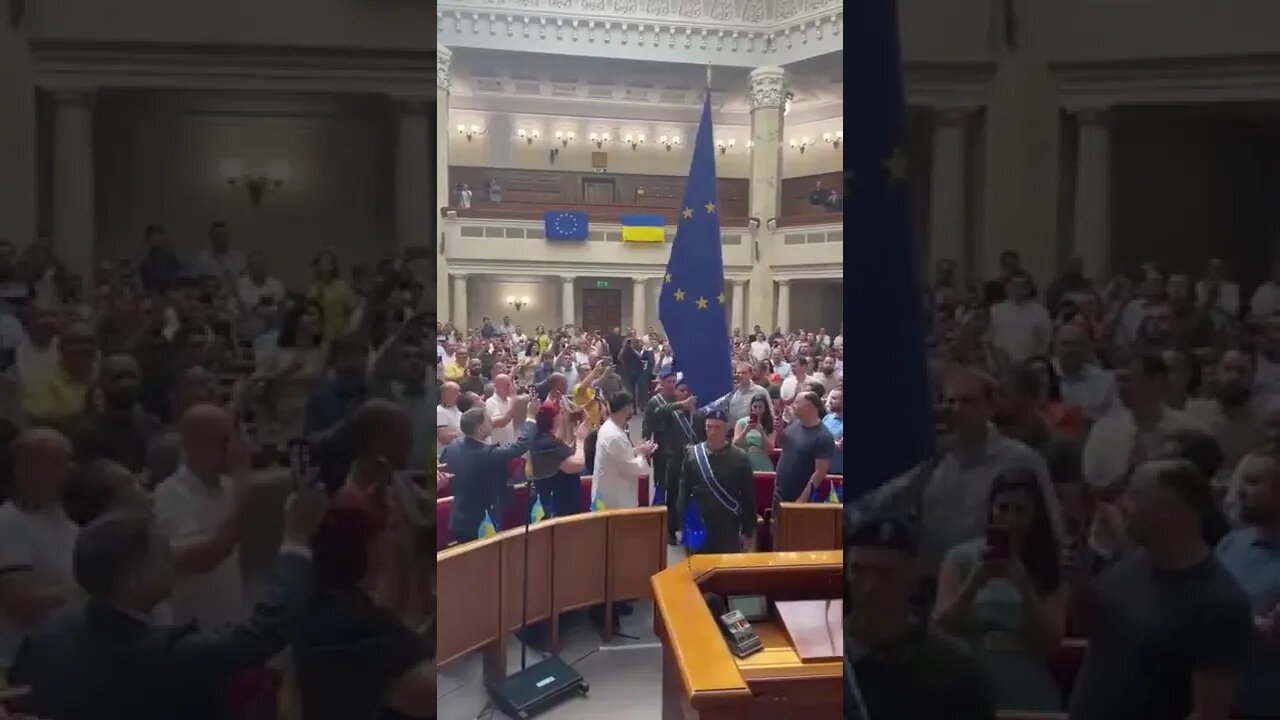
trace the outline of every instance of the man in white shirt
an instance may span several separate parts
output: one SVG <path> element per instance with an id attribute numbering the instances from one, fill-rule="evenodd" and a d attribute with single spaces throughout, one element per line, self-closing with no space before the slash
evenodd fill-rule
<path id="1" fill-rule="evenodd" d="M 514 424 L 516 411 L 512 389 L 512 382 L 509 376 L 502 374 L 497 374 L 493 379 L 493 394 L 485 402 L 486 411 L 492 423 L 492 430 L 486 440 L 486 444 L 507 445 L 515 443 L 516 437 Z"/>
<path id="2" fill-rule="evenodd" d="M 635 410 L 633 397 L 626 391 L 619 391 L 609 399 L 609 418 L 599 429 L 593 469 L 592 500 L 599 499 L 606 509 L 638 508 L 639 477 L 650 473 L 649 460 L 658 446 L 652 441 L 647 441 L 638 446 L 634 445 L 628 433 L 627 426 Z"/>
<path id="3" fill-rule="evenodd" d="M 1250 301 L 1250 315 L 1257 319 L 1263 319 L 1280 310 L 1280 256 L 1273 263 L 1269 280 L 1260 285 L 1255 291 Z"/>
<path id="4" fill-rule="evenodd" d="M 1215 327 L 1221 327 L 1225 322 L 1239 318 L 1240 302 L 1239 286 L 1227 279 L 1225 263 L 1222 259 L 1214 258 L 1209 261 L 1206 270 L 1206 277 L 1196 284 L 1196 297 L 1197 305 L 1206 309 L 1209 313 Z"/>
<path id="5" fill-rule="evenodd" d="M 437 458 L 447 445 L 462 436 L 461 429 L 461 421 L 462 411 L 456 406 L 460 393 L 460 388 L 457 383 L 450 381 L 442 384 L 440 391 L 440 403 L 437 408 Z"/>
<path id="6" fill-rule="evenodd" d="M 807 383 L 814 380 L 809 374 L 809 357 L 801 356 L 796 358 L 790 368 L 791 372 L 784 378 L 780 388 L 780 396 L 784 403 L 789 403 L 793 401 L 797 393 L 807 389 Z M 734 418 L 734 423 L 739 418 Z"/>
<path id="7" fill-rule="evenodd" d="M 201 250 L 197 258 L 195 270 L 202 275 L 213 277 L 232 283 L 246 271 L 246 261 L 244 253 L 230 246 L 229 231 L 225 222 L 218 221 L 212 224 L 209 233 L 209 247 Z"/>
<path id="8" fill-rule="evenodd" d="M 1058 329 L 1055 364 L 1059 379 L 1059 385 L 1063 402 L 1080 407 L 1086 418 L 1093 422 L 1108 413 L 1116 398 L 1116 385 L 1114 376 L 1092 362 L 1093 352 L 1087 330 L 1078 323 L 1067 323 Z"/>
<path id="9" fill-rule="evenodd" d="M 1122 310 L 1116 330 L 1116 340 L 1123 345 L 1130 345 L 1140 339 L 1142 326 L 1146 319 L 1149 309 L 1164 302 L 1166 291 L 1166 279 L 1160 271 L 1153 267 L 1147 267 L 1141 287 L 1141 296 L 1130 301 Z"/>
<path id="10" fill-rule="evenodd" d="M 753 360 L 757 362 L 763 361 L 769 359 L 771 348 L 763 333 L 758 333 L 750 345 L 750 353 Z"/>
<path id="11" fill-rule="evenodd" d="M 274 326 L 285 298 L 285 289 L 279 280 L 269 274 L 265 259 L 261 251 L 254 251 L 249 255 L 247 272 L 238 278 L 236 290 L 237 306 L 233 309 L 239 317 L 239 330 L 241 337 L 247 340 L 254 340 Z"/>
<path id="12" fill-rule="evenodd" d="M 13 483 L 10 500 L 0 507 L 0 677 L 6 675 L 26 634 L 55 610 L 80 597 L 72 572 L 72 554 L 78 529 L 67 517 L 62 507 L 61 492 L 71 469 L 72 449 L 70 442 L 57 431 L 38 429 L 25 432 L 12 443 Z"/>
<path id="13" fill-rule="evenodd" d="M 155 510 L 158 527 L 173 545 L 177 577 L 170 603 L 173 621 L 179 624 L 195 620 L 205 629 L 236 622 L 247 616 L 246 598 L 239 551 L 246 509 L 252 506 L 258 489 L 250 478 L 250 454 L 245 439 L 225 410 L 211 405 L 195 405 L 183 415 L 178 425 L 183 462 L 178 471 L 159 485 L 155 492 Z"/>
<path id="14" fill-rule="evenodd" d="M 1009 300 L 995 304 L 991 310 L 991 318 L 994 344 L 1006 353 L 1014 363 L 1021 363 L 1032 357 L 1045 354 L 1051 338 L 1051 320 L 1047 309 L 1033 298 L 1033 289 L 1029 277 L 1024 274 L 1016 274 L 1007 282 Z"/>

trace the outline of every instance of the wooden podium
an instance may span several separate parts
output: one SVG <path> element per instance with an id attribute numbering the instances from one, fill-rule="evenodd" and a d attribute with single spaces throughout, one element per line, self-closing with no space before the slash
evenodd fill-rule
<path id="1" fill-rule="evenodd" d="M 664 646 L 662 720 L 776 720 L 780 718 L 841 719 L 843 703 L 843 663 L 839 660 L 802 662 L 775 611 L 774 601 L 833 600 L 842 597 L 843 553 L 839 551 L 796 552 L 695 556 L 652 576 L 656 608 L 656 631 Z M 704 592 L 723 596 L 764 594 L 770 605 L 770 619 L 752 624 L 765 648 L 742 660 L 732 655 L 704 599 Z"/>

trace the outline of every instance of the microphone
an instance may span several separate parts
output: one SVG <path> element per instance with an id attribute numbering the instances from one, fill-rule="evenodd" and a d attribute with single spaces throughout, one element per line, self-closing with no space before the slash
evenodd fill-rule
<path id="1" fill-rule="evenodd" d="M 743 658 L 762 649 L 764 645 L 740 610 L 728 610 L 724 599 L 713 593 L 704 593 L 704 600 L 717 623 L 735 657 Z"/>

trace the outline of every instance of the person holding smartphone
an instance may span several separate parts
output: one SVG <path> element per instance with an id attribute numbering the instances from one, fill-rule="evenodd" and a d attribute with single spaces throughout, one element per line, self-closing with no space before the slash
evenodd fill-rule
<path id="1" fill-rule="evenodd" d="M 775 440 L 773 416 L 764 397 L 757 396 L 752 399 L 749 415 L 736 421 L 733 433 L 733 445 L 744 451 L 754 472 L 774 472 L 775 468 L 770 454 L 775 447 Z"/>
<path id="2" fill-rule="evenodd" d="M 1013 469 L 999 474 L 992 484 L 988 506 L 988 528 L 984 536 L 960 544 L 947 552 L 940 571 L 933 619 L 939 629 L 964 640 L 977 657 L 992 686 L 1000 711 L 1061 712 L 1063 699 L 1047 661 L 1057 651 L 1064 631 L 1067 591 L 1062 579 L 1060 550 L 1047 509 L 1047 503 L 1033 470 Z"/>

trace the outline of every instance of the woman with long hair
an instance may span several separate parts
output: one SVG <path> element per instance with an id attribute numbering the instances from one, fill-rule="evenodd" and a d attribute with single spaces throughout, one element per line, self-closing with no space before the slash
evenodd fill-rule
<path id="1" fill-rule="evenodd" d="M 322 308 L 323 322 L 323 336 L 326 342 L 330 342 L 350 329 L 352 317 L 359 303 L 359 299 L 349 283 L 342 278 L 340 266 L 336 254 L 331 251 L 324 251 L 317 255 L 311 263 L 314 275 L 314 281 L 307 296 Z"/>
<path id="2" fill-rule="evenodd" d="M 1047 662 L 1058 649 L 1064 629 L 1067 592 L 1061 578 L 1059 545 L 1034 470 L 1018 468 L 1002 472 L 993 482 L 989 496 L 988 511 L 989 530 L 984 538 L 976 538 L 950 549 L 942 563 L 933 618 L 938 628 L 966 642 L 981 662 L 995 692 L 999 709 L 1026 712 L 1058 712 L 1063 708 L 1060 691 Z"/>
<path id="3" fill-rule="evenodd" d="M 1052 362 L 1044 356 L 1035 356 L 1026 360 L 1024 365 L 1037 379 L 1037 412 L 1056 437 L 1079 438 L 1083 436 L 1087 428 L 1087 422 L 1082 410 L 1079 406 L 1063 401 L 1059 375 Z"/>
<path id="4" fill-rule="evenodd" d="M 328 346 L 324 336 L 324 312 L 320 304 L 312 300 L 299 299 L 287 308 L 279 334 L 278 347 L 269 364 L 262 372 L 264 387 L 262 403 L 265 419 L 275 432 L 267 431 L 268 435 L 278 433 L 280 438 L 298 437 L 304 429 L 307 402 L 317 381 L 324 375 L 328 356 Z"/>
<path id="5" fill-rule="evenodd" d="M 770 455 L 775 445 L 774 422 L 773 414 L 762 396 L 756 396 L 752 400 L 748 416 L 739 419 L 735 424 L 732 441 L 733 445 L 745 451 L 753 471 L 758 472 L 774 472 L 775 468 Z"/>

